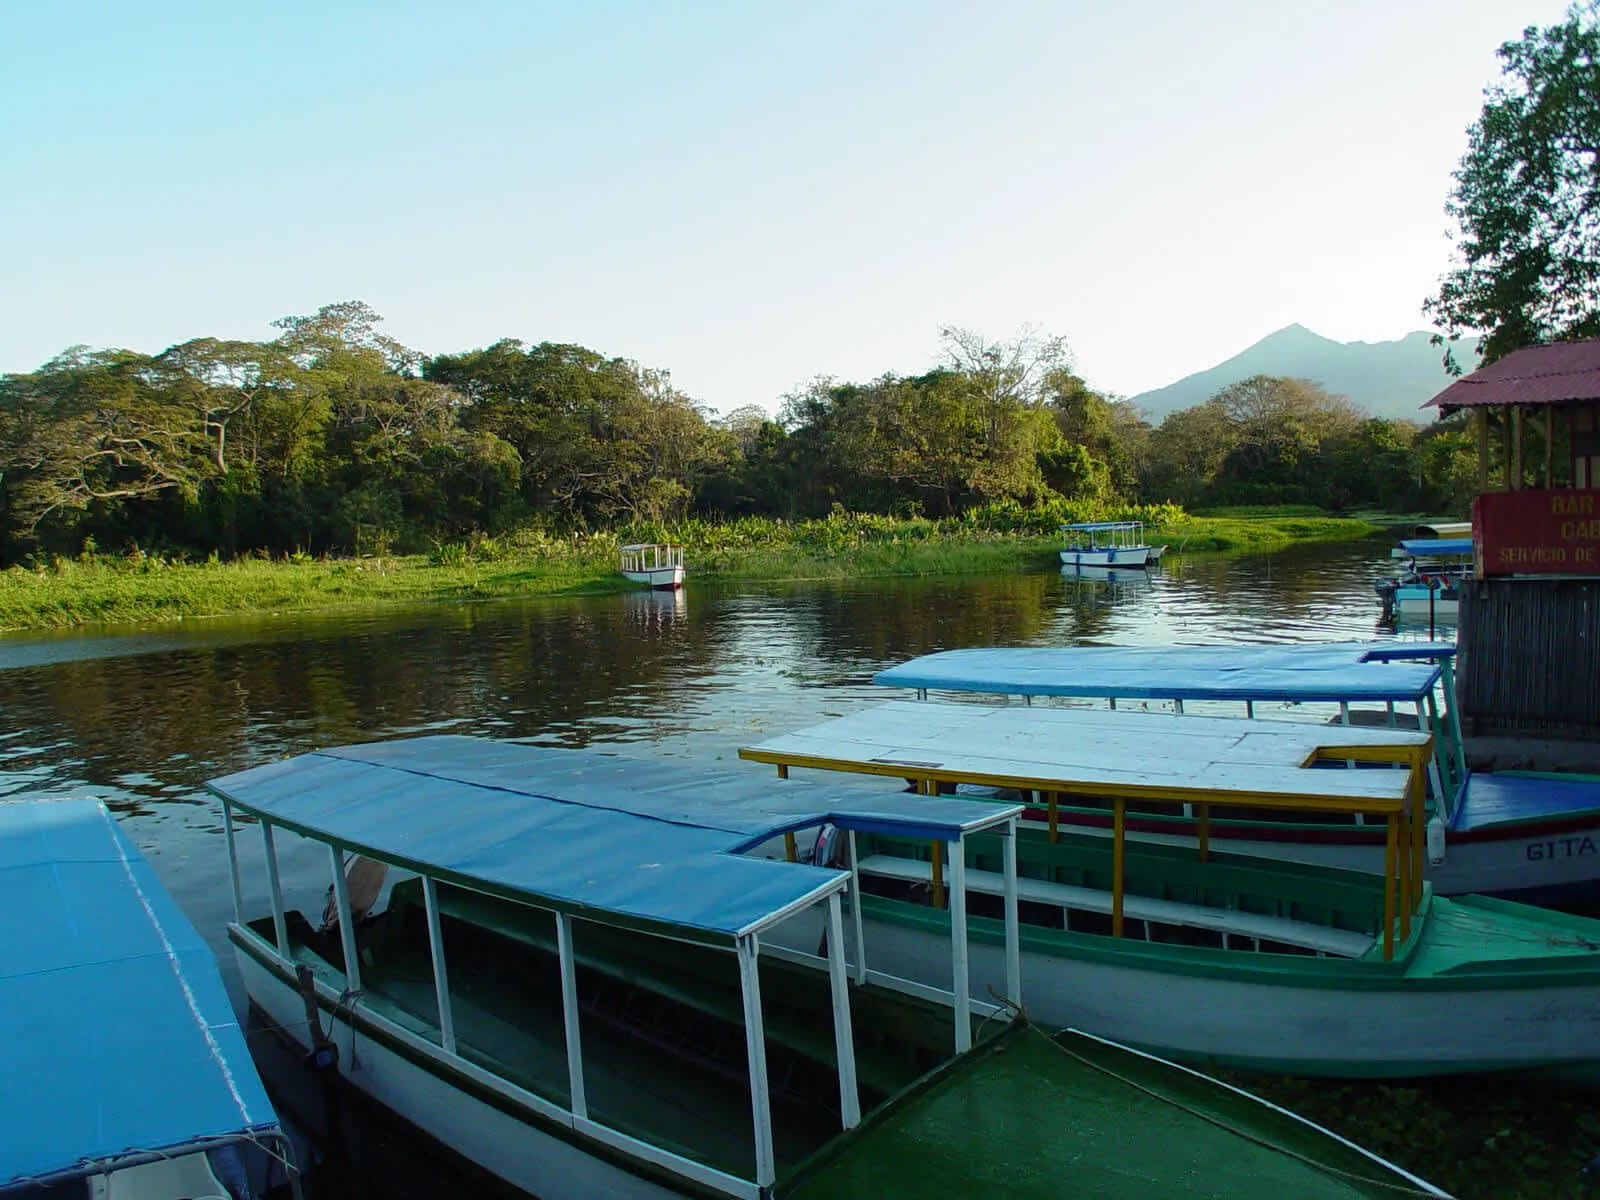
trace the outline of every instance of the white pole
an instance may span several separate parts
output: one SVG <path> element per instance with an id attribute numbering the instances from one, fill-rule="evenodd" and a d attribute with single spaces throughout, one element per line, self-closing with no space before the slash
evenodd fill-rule
<path id="1" fill-rule="evenodd" d="M 454 1055 L 457 1051 L 451 1001 L 449 991 L 435 881 L 432 877 L 422 876 L 422 882 L 441 1035 L 441 1045 L 445 1052 Z"/>
<path id="2" fill-rule="evenodd" d="M 864 985 L 867 977 L 867 969 L 863 929 L 862 898 L 856 834 L 854 830 L 848 830 L 848 849 L 850 876 L 849 890 L 856 958 L 855 971 L 855 982 L 859 985 Z"/>
<path id="3" fill-rule="evenodd" d="M 759 1188 L 770 1188 L 775 1180 L 775 1165 L 765 1043 L 761 1004 L 756 942 L 753 934 L 737 940 L 736 948 L 742 989 L 755 1144 L 755 1182 Z"/>
<path id="4" fill-rule="evenodd" d="M 584 1077 L 574 956 L 570 915 L 557 912 L 556 923 L 570 1096 L 570 1109 L 576 1117 L 587 1118 L 587 1107 Z"/>
<path id="5" fill-rule="evenodd" d="M 951 929 L 955 1031 L 955 1047 L 957 1054 L 966 1051 L 971 1046 L 971 1016 L 966 914 L 964 842 L 959 836 L 949 843 L 950 873 L 949 906 Z"/>
<path id="6" fill-rule="evenodd" d="M 848 1130 L 859 1124 L 861 1117 L 844 947 L 840 894 L 836 891 L 828 895 L 828 962 L 831 988 L 843 1127 Z"/>
<path id="7" fill-rule="evenodd" d="M 1340 701 L 1340 724 L 1347 726 L 1350 724 L 1350 707 L 1348 701 Z"/>
<path id="8" fill-rule="evenodd" d="M 1021 1002 L 1020 952 L 1020 927 L 1018 907 L 1017 840 L 1019 836 L 1019 824 L 1016 817 L 1009 819 L 1003 858 L 1004 877 L 1006 994 L 1009 1001 L 1020 1008 Z"/>
<path id="9" fill-rule="evenodd" d="M 280 954 L 286 959 L 292 959 L 281 888 L 279 869 L 274 840 L 274 829 L 268 821 L 261 820 L 275 934 Z"/>
<path id="10" fill-rule="evenodd" d="M 231 805 L 225 797 L 222 802 L 226 839 L 227 854 L 233 895 L 235 923 L 243 923 L 243 902 L 241 877 L 236 845 Z"/>
<path id="11" fill-rule="evenodd" d="M 349 896 L 348 883 L 345 876 L 343 851 L 339 846 L 329 844 L 329 849 L 340 929 L 341 944 L 345 966 L 346 992 L 352 993 L 361 991 L 360 966 Z"/>

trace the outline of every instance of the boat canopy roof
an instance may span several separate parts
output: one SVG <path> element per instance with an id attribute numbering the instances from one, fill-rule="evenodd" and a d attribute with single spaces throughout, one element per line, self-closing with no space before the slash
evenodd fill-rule
<path id="1" fill-rule="evenodd" d="M 1088 532 L 1128 530 L 1142 529 L 1142 522 L 1136 521 L 1105 521 L 1103 522 L 1077 523 L 1065 523 L 1060 526 L 1061 530 Z"/>
<path id="2" fill-rule="evenodd" d="M 847 872 L 740 854 L 783 832 L 830 823 L 842 828 L 945 840 L 1004 823 L 1021 812 L 1020 806 L 925 798 L 859 786 L 781 781 L 753 772 L 446 735 L 317 751 L 215 780 L 207 786 L 243 811 L 301 834 L 464 886 L 611 924 L 725 944 L 777 921 L 846 884 Z"/>
<path id="3" fill-rule="evenodd" d="M 0 1077 L 11 1082 L 0 1093 L 0 1191 L 26 1181 L 91 1173 L 109 1160 L 126 1156 L 182 1153 L 187 1148 L 276 1131 L 279 1124 L 257 1074 L 209 948 L 160 885 L 151 868 L 97 800 L 59 799 L 0 802 L 0 911 L 6 914 L 0 938 Z"/>
<path id="4" fill-rule="evenodd" d="M 1430 745 L 1430 735 L 1419 731 L 1124 711 L 893 701 L 741 749 L 741 757 L 767 763 L 1084 794 L 1141 796 L 1182 802 L 1192 799 L 1346 812 L 1392 812 L 1400 809 L 1407 784 L 1407 771 L 1314 769 L 1316 760 L 1340 762 L 1347 758 L 1402 761 L 1412 750 Z"/>
<path id="5" fill-rule="evenodd" d="M 1471 537 L 1463 538 L 1419 538 L 1403 540 L 1400 544 L 1401 549 L 1413 557 L 1428 556 L 1471 556 L 1474 550 L 1474 543 Z"/>
<path id="6" fill-rule="evenodd" d="M 1126 647 L 985 648 L 946 651 L 919 657 L 876 674 L 873 681 L 881 685 L 1018 695 L 1173 700 L 1329 701 L 1419 701 L 1429 695 L 1442 670 L 1423 661 L 1386 665 L 1386 659 L 1432 659 L 1446 655 L 1437 643 L 1398 643 L 1381 647 L 1357 642 L 1318 645 Z"/>

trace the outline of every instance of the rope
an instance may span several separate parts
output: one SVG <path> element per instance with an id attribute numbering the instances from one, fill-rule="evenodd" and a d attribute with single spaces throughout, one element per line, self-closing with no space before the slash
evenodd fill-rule
<path id="1" fill-rule="evenodd" d="M 1221 1118 L 1193 1107 L 1175 1098 L 1165 1095 L 1102 1064 L 1097 1063 L 1045 1035 L 1045 1040 L 1062 1054 L 1157 1100 L 1172 1106 L 1258 1146 L 1294 1159 L 1319 1171 L 1335 1175 L 1362 1185 L 1382 1188 L 1404 1195 L 1437 1198 L 1446 1194 L 1435 1190 L 1420 1189 L 1410 1185 L 1372 1178 L 1328 1165 L 1248 1131 L 1234 1126 Z"/>

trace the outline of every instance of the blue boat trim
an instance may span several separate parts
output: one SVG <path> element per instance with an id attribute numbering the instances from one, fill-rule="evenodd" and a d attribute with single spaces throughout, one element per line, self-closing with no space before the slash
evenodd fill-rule
<path id="1" fill-rule="evenodd" d="M 1517 823 L 1565 818 L 1587 813 L 1600 818 L 1600 781 L 1471 772 L 1451 821 L 1451 831 L 1463 833 Z"/>
<path id="2" fill-rule="evenodd" d="M 278 1121 L 257 1074 L 209 948 L 158 882 L 150 866 L 97 800 L 38 800 L 0 804 L 0 977 L 0 1077 L 13 1084 L 0 1093 L 0 1189 L 30 1181 L 94 1173 L 109 1164 L 179 1154 L 227 1143 L 279 1136 Z"/>

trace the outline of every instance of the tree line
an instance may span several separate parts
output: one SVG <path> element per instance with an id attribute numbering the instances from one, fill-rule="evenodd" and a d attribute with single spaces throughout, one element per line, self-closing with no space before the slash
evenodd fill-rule
<path id="1" fill-rule="evenodd" d="M 927 373 L 850 383 L 818 378 L 785 398 L 776 419 L 754 405 L 717 419 L 672 384 L 669 374 L 580 346 L 503 340 L 481 349 L 429 357 L 388 337 L 369 306 L 351 301 L 275 322 L 277 337 L 259 342 L 197 338 L 154 354 L 72 347 L 34 372 L 0 378 L 0 560 L 136 546 L 181 554 L 364 553 L 414 550 L 534 523 L 562 532 L 699 517 L 804 519 L 834 510 L 954 518 L 986 504 L 1109 508 L 1132 503 L 1279 504 L 1458 511 L 1470 493 L 1472 459 L 1464 432 L 1447 422 L 1427 429 L 1370 417 L 1306 380 L 1254 377 L 1151 426 L 1129 403 L 1093 391 L 1073 371 L 1065 342 L 1026 331 L 998 343 L 962 329 L 942 330 L 940 363 Z"/>

